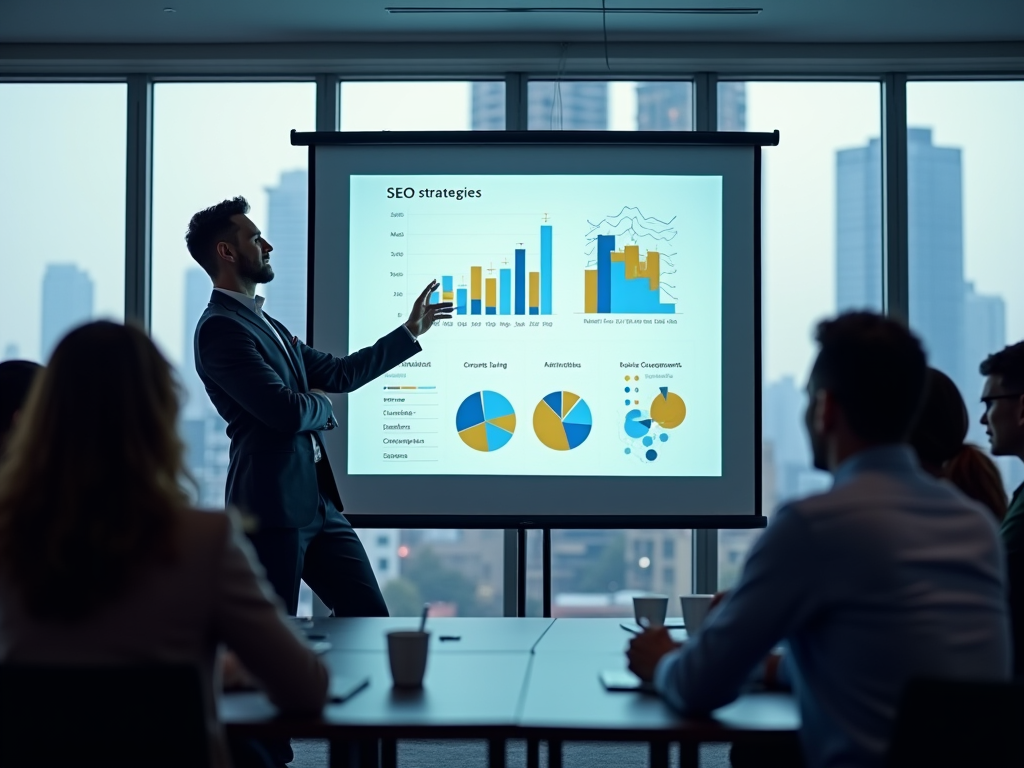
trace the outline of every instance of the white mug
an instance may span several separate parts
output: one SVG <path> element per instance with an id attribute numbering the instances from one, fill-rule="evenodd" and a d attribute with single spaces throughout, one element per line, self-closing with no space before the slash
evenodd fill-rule
<path id="1" fill-rule="evenodd" d="M 707 617 L 714 595 L 708 594 L 681 595 L 680 599 L 685 628 L 689 637 L 695 635 Z"/>
<path id="2" fill-rule="evenodd" d="M 654 628 L 664 626 L 668 603 L 668 597 L 663 595 L 648 595 L 633 597 L 635 618 L 638 625 Z"/>

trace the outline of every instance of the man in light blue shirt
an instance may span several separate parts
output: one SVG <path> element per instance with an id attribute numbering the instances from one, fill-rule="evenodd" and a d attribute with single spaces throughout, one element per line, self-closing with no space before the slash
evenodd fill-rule
<path id="1" fill-rule="evenodd" d="M 806 422 L 816 466 L 834 474 L 832 490 L 782 507 L 751 552 L 739 583 L 690 641 L 680 648 L 664 630 L 649 631 L 634 640 L 629 650 L 630 668 L 642 678 L 653 679 L 658 692 L 675 707 L 685 712 L 707 712 L 734 700 L 766 654 L 782 640 L 788 646 L 786 666 L 802 711 L 801 745 L 810 766 L 882 766 L 900 695 L 907 681 L 916 677 L 1007 681 L 1011 662 L 1002 552 L 991 516 L 952 487 L 921 472 L 911 449 L 903 444 L 917 414 L 925 386 L 926 358 L 917 339 L 898 323 L 869 313 L 854 313 L 820 324 L 817 334 L 820 351 L 809 380 Z"/>

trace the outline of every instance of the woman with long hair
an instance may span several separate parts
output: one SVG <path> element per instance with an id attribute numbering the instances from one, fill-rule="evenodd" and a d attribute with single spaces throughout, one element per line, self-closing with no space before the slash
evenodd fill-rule
<path id="1" fill-rule="evenodd" d="M 966 495 L 982 504 L 1000 521 L 1007 512 L 1007 498 L 999 472 L 993 461 L 975 445 L 965 442 L 969 427 L 969 417 L 965 403 L 956 385 L 947 375 L 936 369 L 929 367 L 927 395 L 910 440 L 924 469 L 935 477 L 948 479 Z"/>
<path id="2" fill-rule="evenodd" d="M 190 481 L 183 461 L 184 447 L 176 431 L 180 394 L 169 364 L 141 329 L 108 322 L 95 322 L 72 331 L 59 343 L 48 365 L 37 377 L 0 464 L 0 661 L 39 664 L 195 663 L 202 669 L 209 713 L 214 713 L 215 663 L 220 642 L 230 647 L 281 709 L 318 712 L 326 700 L 327 671 L 289 624 L 245 541 L 226 514 L 193 510 L 183 485 Z M 217 723 L 210 721 L 212 760 L 217 767 L 230 762 Z"/>

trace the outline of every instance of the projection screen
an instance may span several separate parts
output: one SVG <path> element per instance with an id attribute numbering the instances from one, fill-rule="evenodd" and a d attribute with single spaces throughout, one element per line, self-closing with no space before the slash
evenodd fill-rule
<path id="1" fill-rule="evenodd" d="M 369 345 L 405 322 L 415 298 L 432 279 L 440 283 L 431 300 L 452 302 L 455 315 L 422 335 L 420 353 L 354 392 L 332 396 L 339 428 L 323 433 L 347 514 L 358 527 L 760 527 L 761 423 L 760 404 L 760 146 L 778 144 L 778 134 L 510 132 L 504 133 L 292 133 L 292 144 L 309 145 L 308 340 L 316 348 L 339 357 Z"/>

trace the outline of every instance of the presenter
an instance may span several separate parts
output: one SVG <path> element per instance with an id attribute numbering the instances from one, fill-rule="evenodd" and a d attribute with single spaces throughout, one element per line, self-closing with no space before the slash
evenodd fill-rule
<path id="1" fill-rule="evenodd" d="M 429 304 L 429 296 L 438 284 L 433 281 L 417 299 L 407 322 L 366 348 L 340 358 L 312 349 L 263 311 L 264 297 L 255 295 L 255 287 L 274 278 L 269 256 L 273 249 L 247 215 L 250 205 L 240 196 L 194 214 L 185 239 L 190 254 L 212 278 L 214 289 L 208 306 L 200 318 L 194 335 L 195 365 L 214 406 L 226 422 L 231 445 L 225 501 L 253 517 L 255 528 L 249 535 L 267 575 L 292 616 L 296 614 L 301 577 L 337 616 L 385 616 L 389 614 L 362 544 L 342 512 L 343 506 L 320 433 L 337 426 L 328 392 L 343 393 L 357 389 L 416 354 L 421 350 L 418 339 L 436 320 L 451 318 L 451 303 Z"/>

